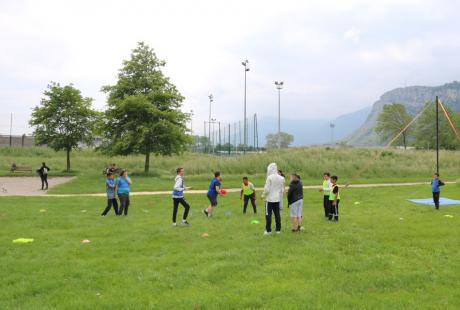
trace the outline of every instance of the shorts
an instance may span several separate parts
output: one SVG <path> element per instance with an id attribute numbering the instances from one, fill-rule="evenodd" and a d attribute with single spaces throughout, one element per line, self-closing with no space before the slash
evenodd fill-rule
<path id="1" fill-rule="evenodd" d="M 207 195 L 209 202 L 210 200 L 210 203 L 212 207 L 216 207 L 218 203 L 217 200 L 217 196 L 210 196 L 209 194 Z"/>
<path id="2" fill-rule="evenodd" d="M 302 216 L 302 212 L 303 200 L 301 199 L 295 202 L 290 205 L 290 213 L 291 217 L 300 217 Z"/>

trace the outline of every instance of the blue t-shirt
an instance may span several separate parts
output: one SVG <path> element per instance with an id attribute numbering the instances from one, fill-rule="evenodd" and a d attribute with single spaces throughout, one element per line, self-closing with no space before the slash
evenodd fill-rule
<path id="1" fill-rule="evenodd" d="M 107 197 L 108 199 L 112 199 L 115 198 L 115 191 L 116 181 L 113 179 L 106 178 L 106 189 Z"/>
<path id="2" fill-rule="evenodd" d="M 212 197 L 217 197 L 218 195 L 218 193 L 215 188 L 218 186 L 220 187 L 221 185 L 220 181 L 216 178 L 213 178 L 211 181 L 211 182 L 208 189 L 208 195 Z"/>
<path id="3" fill-rule="evenodd" d="M 442 185 L 441 184 L 439 179 L 433 179 L 431 183 L 432 187 L 432 192 L 435 193 L 440 192 L 440 188 L 438 188 Z"/>
<path id="4" fill-rule="evenodd" d="M 118 193 L 121 194 L 129 193 L 130 191 L 130 186 L 128 182 L 128 179 L 124 177 L 118 177 L 116 181 L 118 188 Z"/>

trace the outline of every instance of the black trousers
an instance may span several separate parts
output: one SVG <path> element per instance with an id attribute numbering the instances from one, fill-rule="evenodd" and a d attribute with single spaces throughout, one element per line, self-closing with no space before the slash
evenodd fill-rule
<path id="1" fill-rule="evenodd" d="M 47 179 L 48 175 L 46 174 L 42 174 L 40 175 L 42 187 L 40 188 L 43 190 L 46 183 L 46 188 L 44 189 L 48 189 L 48 183 Z"/>
<path id="2" fill-rule="evenodd" d="M 324 195 L 323 200 L 323 205 L 325 217 L 328 217 L 329 215 L 329 197 L 328 195 Z"/>
<path id="3" fill-rule="evenodd" d="M 272 212 L 275 215 L 276 231 L 281 231 L 281 224 L 280 207 L 280 203 L 278 202 L 267 202 L 266 205 L 265 216 L 266 214 L 266 229 L 267 233 L 272 231 L 271 227 L 272 217 Z"/>
<path id="4" fill-rule="evenodd" d="M 251 195 L 243 195 L 244 202 L 243 207 L 243 213 L 246 213 L 247 208 L 249 200 L 250 202 L 251 200 L 251 204 L 255 215 L 257 213 L 255 201 L 255 195 L 253 194 Z"/>
<path id="5" fill-rule="evenodd" d="M 190 209 L 190 207 L 189 205 L 183 197 L 181 198 L 173 198 L 173 215 L 172 217 L 173 223 L 176 223 L 176 220 L 178 209 L 179 204 L 181 204 L 184 208 L 183 220 L 186 220 Z"/>
<path id="6" fill-rule="evenodd" d="M 107 206 L 104 210 L 101 215 L 105 216 L 110 210 L 113 206 L 114 212 L 115 210 L 115 215 L 118 215 L 118 203 L 116 198 L 110 198 L 112 199 L 107 199 Z"/>
<path id="7" fill-rule="evenodd" d="M 439 202 L 440 196 L 440 192 L 434 192 L 432 193 L 433 195 L 433 199 L 435 206 L 436 209 L 439 209 Z"/>
<path id="8" fill-rule="evenodd" d="M 129 193 L 122 193 L 124 194 L 119 194 L 120 206 L 119 212 L 118 214 L 120 215 L 125 214 L 123 215 L 128 215 L 128 209 L 130 204 Z"/>
<path id="9" fill-rule="evenodd" d="M 337 199 L 335 207 L 333 204 L 333 201 L 329 201 L 329 212 L 328 216 L 329 220 L 333 220 L 338 221 L 339 219 L 339 206 L 340 200 L 338 200 Z"/>

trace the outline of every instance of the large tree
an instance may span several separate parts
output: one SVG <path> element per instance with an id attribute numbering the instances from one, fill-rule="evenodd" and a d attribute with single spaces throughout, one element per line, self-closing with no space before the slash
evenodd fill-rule
<path id="1" fill-rule="evenodd" d="M 288 148 L 290 145 L 294 140 L 294 136 L 288 133 L 282 132 L 274 134 L 268 134 L 266 137 L 266 148 L 270 149 L 279 148 Z"/>
<path id="2" fill-rule="evenodd" d="M 427 102 L 425 105 L 425 109 L 422 115 L 420 116 L 415 125 L 415 145 L 420 148 L 436 148 L 436 106 L 434 102 Z M 459 149 L 460 145 L 460 141 L 449 124 L 440 106 L 439 109 L 439 127 L 440 147 L 444 149 Z M 456 127 L 460 128 L 460 113 L 453 111 L 447 107 L 446 108 Z"/>
<path id="3" fill-rule="evenodd" d="M 145 155 L 145 172 L 149 173 L 150 154 L 163 155 L 169 155 L 179 153 L 185 150 L 191 141 L 187 131 L 186 122 L 190 116 L 180 110 L 184 98 L 177 89 L 163 73 L 162 69 L 165 65 L 165 61 L 158 59 L 153 50 L 141 41 L 132 52 L 130 59 L 123 61 L 122 67 L 119 71 L 117 84 L 110 86 L 104 86 L 101 90 L 108 94 L 108 108 L 105 113 L 105 118 L 102 126 L 104 138 L 102 149 L 110 153 L 123 155 L 138 153 Z"/>
<path id="4" fill-rule="evenodd" d="M 30 125 L 34 127 L 35 143 L 39 145 L 47 145 L 57 151 L 62 150 L 66 150 L 67 159 L 66 171 L 70 172 L 70 154 L 71 150 L 77 148 L 80 142 L 90 145 L 93 143 L 93 133 L 97 118 L 98 113 L 91 109 L 92 99 L 82 97 L 81 92 L 72 85 L 60 86 L 60 84 L 52 82 L 48 86 L 44 93 L 45 97 L 41 101 L 40 105 L 33 109 Z"/>
<path id="5" fill-rule="evenodd" d="M 393 103 L 384 105 L 383 110 L 379 115 L 377 121 L 377 125 L 375 129 L 377 133 L 380 137 L 382 141 L 387 141 L 391 139 L 395 136 L 402 131 L 402 134 L 398 141 L 403 143 L 404 148 L 406 148 L 409 131 L 409 128 L 403 130 L 406 126 L 411 120 L 411 116 L 408 114 L 406 109 L 404 105 L 399 103 Z"/>

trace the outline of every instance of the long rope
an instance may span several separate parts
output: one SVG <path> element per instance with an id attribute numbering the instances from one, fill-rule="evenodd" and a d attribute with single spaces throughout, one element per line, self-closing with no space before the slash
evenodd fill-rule
<path id="1" fill-rule="evenodd" d="M 457 127 L 456 127 L 449 114 L 443 103 L 440 100 L 439 103 L 450 125 L 457 137 L 460 139 L 460 132 Z"/>
<path id="2" fill-rule="evenodd" d="M 389 147 L 410 127 L 423 113 L 427 108 L 430 105 L 425 105 L 424 107 L 403 129 L 392 139 L 372 158 L 349 180 L 354 180 L 360 176 L 364 171 L 368 169 L 370 165 L 378 159 L 385 150 Z M 347 187 L 350 185 L 350 182 L 349 182 L 344 186 Z"/>

